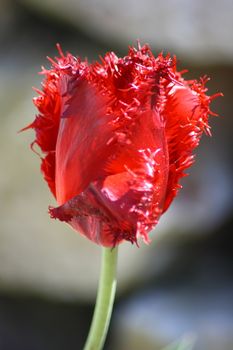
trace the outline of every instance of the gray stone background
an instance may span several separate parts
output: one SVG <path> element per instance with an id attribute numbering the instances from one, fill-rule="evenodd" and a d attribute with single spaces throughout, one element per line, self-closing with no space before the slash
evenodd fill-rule
<path id="1" fill-rule="evenodd" d="M 29 150 L 28 145 L 33 139 L 33 132 L 18 134 L 18 130 L 31 121 L 36 113 L 31 101 L 34 95 L 31 86 L 40 87 L 41 77 L 37 75 L 41 65 L 49 65 L 45 57 L 56 55 L 55 43 L 59 42 L 64 49 L 93 61 L 110 49 L 121 55 L 126 55 L 128 44 L 135 44 L 137 39 L 150 43 L 155 53 L 162 50 L 177 54 L 180 69 L 189 68 L 188 79 L 207 74 L 212 78 L 208 85 L 210 94 L 221 90 L 225 95 L 213 103 L 213 109 L 222 116 L 211 120 L 213 138 L 203 138 L 195 166 L 190 171 L 190 177 L 183 180 L 183 189 L 152 235 L 153 243 L 149 246 L 141 245 L 139 249 L 128 244 L 122 245 L 120 249 L 118 293 L 110 334 L 105 349 L 118 350 L 156 350 L 185 336 L 185 342 L 191 343 L 195 340 L 194 350 L 233 350 L 233 303 L 231 230 L 232 224 L 232 143 L 233 49 L 233 2 L 229 0 L 216 1 L 212 0 L 145 0 L 141 2 L 132 0 L 43 0 L 0 0 L 0 103 L 1 108 L 0 151 L 0 349 L 7 350 L 49 350 L 81 349 L 87 333 L 97 286 L 100 257 L 100 248 L 76 234 L 67 225 L 48 219 L 47 206 L 55 203 L 39 173 L 39 159 Z"/>

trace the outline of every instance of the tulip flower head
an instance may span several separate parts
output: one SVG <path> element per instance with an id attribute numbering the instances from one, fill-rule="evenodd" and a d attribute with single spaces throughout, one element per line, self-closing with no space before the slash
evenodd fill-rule
<path id="1" fill-rule="evenodd" d="M 127 57 L 119 58 L 112 52 L 108 53 L 98 62 L 90 64 L 75 57 L 69 53 L 64 54 L 58 45 L 60 56 L 51 61 L 52 65 L 49 70 L 43 69 L 44 80 L 42 84 L 42 91 L 38 91 L 38 97 L 34 98 L 34 103 L 38 110 L 35 120 L 25 129 L 31 128 L 35 130 L 36 138 L 32 145 L 37 144 L 41 150 L 41 168 L 44 178 L 57 201 L 58 207 L 49 209 L 51 217 L 67 222 L 76 230 L 98 244 L 112 247 L 124 240 L 136 243 L 140 236 L 145 242 L 149 242 L 148 233 L 154 228 L 162 214 L 166 211 L 180 188 L 179 181 L 194 161 L 193 152 L 198 145 L 203 132 L 210 134 L 208 119 L 210 112 L 210 102 L 215 96 L 206 96 L 206 78 L 187 82 L 177 70 L 175 58 L 161 54 L 154 57 L 149 47 L 139 45 L 138 49 L 130 47 Z"/>

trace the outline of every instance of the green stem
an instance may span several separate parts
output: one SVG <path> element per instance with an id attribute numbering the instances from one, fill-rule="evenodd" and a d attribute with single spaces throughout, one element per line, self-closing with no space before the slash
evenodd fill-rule
<path id="1" fill-rule="evenodd" d="M 91 326 L 87 340 L 85 345 L 84 350 L 99 350 L 103 349 L 104 344 L 107 333 L 109 326 L 115 296 L 116 286 L 116 276 L 117 254 L 118 248 L 116 247 L 114 248 L 103 248 L 102 255 L 101 271 L 100 276 L 98 291 L 94 313 Z"/>

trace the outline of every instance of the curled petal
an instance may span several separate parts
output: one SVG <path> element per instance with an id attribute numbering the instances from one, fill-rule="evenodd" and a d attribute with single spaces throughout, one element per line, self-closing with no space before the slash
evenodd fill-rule
<path id="1" fill-rule="evenodd" d="M 134 127 L 134 132 L 127 149 L 120 147 L 115 154 L 109 153 L 108 161 L 105 167 L 101 166 L 103 177 L 97 176 L 98 172 L 98 164 L 93 168 L 97 171 L 93 173 L 92 163 L 90 163 L 90 175 L 87 171 L 86 177 L 92 178 L 92 181 L 87 188 L 79 194 L 70 198 L 61 206 L 51 211 L 53 217 L 69 223 L 84 234 L 90 239 L 102 245 L 111 246 L 117 244 L 122 240 L 128 240 L 132 242 L 137 242 L 138 237 L 142 236 L 145 241 L 148 242 L 148 233 L 157 222 L 161 214 L 164 202 L 167 182 L 168 170 L 168 159 L 166 145 L 164 142 L 164 129 L 161 125 L 158 114 L 152 111 L 143 112 Z"/>
<path id="2" fill-rule="evenodd" d="M 73 94 L 64 107 L 64 111 L 61 118 L 61 123 L 58 136 L 56 148 L 56 190 L 58 203 L 62 204 L 81 193 L 88 186 L 90 182 L 103 175 L 103 166 L 112 150 L 109 140 L 113 139 L 113 127 L 110 122 L 114 117 L 106 114 L 106 99 L 98 95 L 95 88 L 89 84 L 86 80 L 80 80 L 73 90 Z"/>
<path id="3" fill-rule="evenodd" d="M 48 185 L 53 195 L 56 197 L 55 178 L 55 152 L 48 152 L 46 156 L 41 160 L 41 170 L 44 176 L 44 178 Z"/>
<path id="4" fill-rule="evenodd" d="M 46 156 L 41 156 L 41 170 L 48 185 L 55 198 L 56 196 L 55 172 L 56 156 L 55 151 L 60 124 L 61 110 L 65 100 L 61 86 L 61 77 L 69 76 L 76 77 L 82 75 L 87 65 L 70 54 L 64 55 L 58 44 L 59 53 L 62 55 L 54 61 L 50 59 L 52 63 L 51 69 L 47 70 L 43 68 L 41 74 L 45 75 L 45 78 L 42 84 L 42 91 L 35 89 L 39 95 L 33 99 L 33 101 L 39 112 L 34 121 L 23 130 L 29 129 L 31 128 L 35 130 L 36 138 L 32 145 L 37 144 L 45 155 Z"/>
<path id="5" fill-rule="evenodd" d="M 203 82 L 199 83 L 195 81 L 188 83 L 179 77 L 179 84 L 176 83 L 165 86 L 166 99 L 162 113 L 165 121 L 166 128 L 165 128 L 169 157 L 169 168 L 170 166 L 165 206 L 164 204 L 164 210 L 165 212 L 176 195 L 179 188 L 180 188 L 179 181 L 185 174 L 185 170 L 191 166 L 194 161 L 193 151 L 199 144 L 203 132 L 210 134 L 210 129 L 208 123 L 208 117 L 210 113 L 209 105 L 211 101 L 211 98 L 205 94 L 206 89 Z"/>

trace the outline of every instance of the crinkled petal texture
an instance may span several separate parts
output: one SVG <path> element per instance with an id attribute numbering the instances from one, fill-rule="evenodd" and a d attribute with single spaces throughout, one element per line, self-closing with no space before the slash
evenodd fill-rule
<path id="1" fill-rule="evenodd" d="M 119 59 L 114 53 L 107 53 L 100 63 L 89 64 L 69 54 L 64 55 L 59 47 L 60 57 L 53 61 L 51 69 L 42 71 L 45 76 L 42 91 L 35 100 L 35 104 L 39 111 L 34 122 L 28 126 L 36 131 L 36 143 L 41 149 L 43 153 L 41 169 L 45 179 L 58 202 L 58 208 L 50 208 L 50 215 L 68 223 L 76 230 L 100 245 L 113 247 L 124 239 L 134 243 L 141 237 L 148 243 L 148 233 L 156 224 L 160 216 L 169 206 L 179 187 L 179 179 L 184 176 L 184 172 L 193 162 L 193 150 L 198 146 L 200 138 L 205 129 L 209 133 L 208 119 L 210 102 L 213 97 L 206 96 L 205 80 L 197 81 L 185 81 L 176 70 L 175 59 L 161 55 L 155 58 L 147 45 L 139 49 L 130 48 L 128 56 Z"/>

